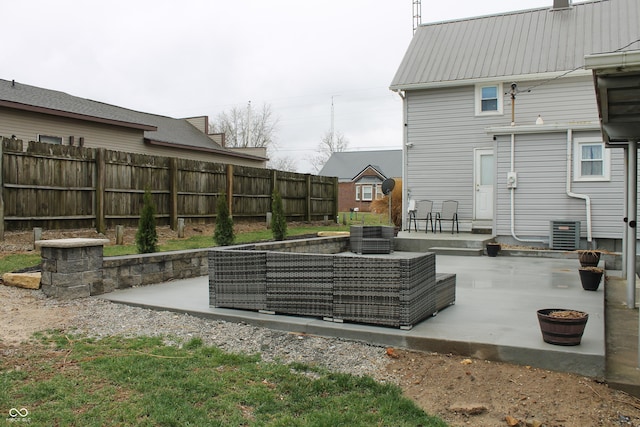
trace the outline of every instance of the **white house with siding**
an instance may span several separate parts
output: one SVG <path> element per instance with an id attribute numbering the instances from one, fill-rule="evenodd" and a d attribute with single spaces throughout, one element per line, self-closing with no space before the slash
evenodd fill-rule
<path id="1" fill-rule="evenodd" d="M 640 39 L 640 2 L 636 0 L 601 0 L 573 3 L 569 0 L 549 0 L 549 7 L 421 25 L 417 29 L 390 87 L 403 98 L 404 117 L 403 176 L 405 200 L 432 200 L 436 211 L 443 200 L 457 200 L 461 231 L 490 230 L 500 242 L 571 250 L 574 230 L 581 240 L 577 247 L 596 247 L 619 250 L 624 227 L 624 158 L 622 150 L 608 149 L 601 135 L 592 72 L 584 69 L 585 55 L 638 48 Z"/>

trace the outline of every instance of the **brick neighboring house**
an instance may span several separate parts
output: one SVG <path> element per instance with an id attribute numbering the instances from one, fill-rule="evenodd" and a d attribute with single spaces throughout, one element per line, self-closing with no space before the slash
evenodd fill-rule
<path id="1" fill-rule="evenodd" d="M 375 199 L 383 197 L 382 188 L 382 182 L 388 178 L 401 179 L 402 173 L 402 150 L 383 150 L 379 151 L 364 151 L 342 152 L 333 153 L 318 175 L 323 176 L 333 176 L 338 177 L 339 189 L 338 209 L 342 212 L 346 212 L 357 207 L 360 212 L 369 212 L 371 203 Z"/>

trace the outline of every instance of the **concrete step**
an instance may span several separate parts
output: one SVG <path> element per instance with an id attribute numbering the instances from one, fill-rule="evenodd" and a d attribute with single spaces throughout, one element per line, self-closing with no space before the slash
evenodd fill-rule
<path id="1" fill-rule="evenodd" d="M 430 252 L 433 252 L 437 255 L 447 255 L 470 256 L 482 256 L 485 251 L 481 248 L 474 248 L 452 247 L 431 247 L 427 250 Z"/>

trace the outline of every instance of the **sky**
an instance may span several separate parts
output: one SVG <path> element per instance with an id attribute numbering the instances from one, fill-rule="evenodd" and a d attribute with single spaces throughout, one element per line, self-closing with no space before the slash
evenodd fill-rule
<path id="1" fill-rule="evenodd" d="M 178 118 L 207 115 L 213 120 L 222 112 L 237 108 L 270 106 L 277 123 L 273 158 L 288 157 L 300 173 L 316 173 L 308 159 L 316 154 L 323 136 L 333 128 L 347 139 L 349 151 L 402 149 L 402 103 L 399 96 L 388 89 L 413 35 L 413 0 L 111 0 L 107 2 L 84 0 L 0 0 L 4 39 L 0 78 L 54 90 L 139 111 Z M 539 7 L 551 7 L 553 0 L 421 0 L 421 22 L 429 23 Z"/>

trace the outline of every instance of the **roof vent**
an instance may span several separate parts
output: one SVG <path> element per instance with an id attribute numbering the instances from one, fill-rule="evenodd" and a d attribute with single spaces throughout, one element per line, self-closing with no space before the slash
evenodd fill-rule
<path id="1" fill-rule="evenodd" d="M 566 9 L 570 7 L 571 5 L 571 0 L 553 0 L 553 6 L 552 10 L 557 10 Z"/>

